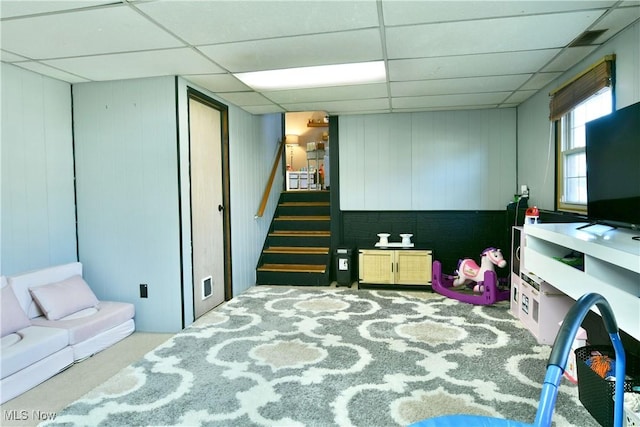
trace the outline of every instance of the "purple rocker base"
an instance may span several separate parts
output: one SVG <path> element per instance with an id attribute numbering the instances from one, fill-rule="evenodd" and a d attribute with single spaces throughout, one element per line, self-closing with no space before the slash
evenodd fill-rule
<path id="1" fill-rule="evenodd" d="M 498 301 L 510 300 L 510 289 L 500 290 L 498 287 L 498 279 L 495 271 L 486 271 L 484 275 L 484 281 L 477 284 L 483 285 L 484 289 L 481 294 L 468 294 L 457 292 L 453 289 L 454 276 L 442 274 L 442 267 L 440 261 L 434 261 L 432 268 L 432 289 L 442 295 L 467 303 L 477 305 L 491 305 Z"/>

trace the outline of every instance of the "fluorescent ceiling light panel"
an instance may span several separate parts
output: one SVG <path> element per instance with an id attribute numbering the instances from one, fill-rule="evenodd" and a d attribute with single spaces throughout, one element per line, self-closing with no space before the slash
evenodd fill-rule
<path id="1" fill-rule="evenodd" d="M 279 90 L 324 87 L 385 82 L 386 75 L 383 61 L 304 67 L 233 74 L 242 82 L 255 90 Z"/>

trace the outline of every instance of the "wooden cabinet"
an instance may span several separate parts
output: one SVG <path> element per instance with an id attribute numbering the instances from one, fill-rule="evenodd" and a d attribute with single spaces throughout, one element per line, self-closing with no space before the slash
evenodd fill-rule
<path id="1" fill-rule="evenodd" d="M 359 252 L 359 283 L 376 284 L 401 285 L 427 285 L 431 284 L 432 271 L 432 251 L 428 250 L 404 249 L 361 249 Z"/>

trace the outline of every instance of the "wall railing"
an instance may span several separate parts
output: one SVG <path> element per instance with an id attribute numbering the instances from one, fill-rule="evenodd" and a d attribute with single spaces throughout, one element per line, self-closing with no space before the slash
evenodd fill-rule
<path id="1" fill-rule="evenodd" d="M 283 152 L 285 145 L 285 141 L 283 138 L 279 143 L 273 163 L 270 175 L 263 194 L 262 199 L 257 212 L 255 216 L 256 219 L 262 217 L 266 208 L 270 193 L 278 168 L 280 161 L 283 156 Z"/>

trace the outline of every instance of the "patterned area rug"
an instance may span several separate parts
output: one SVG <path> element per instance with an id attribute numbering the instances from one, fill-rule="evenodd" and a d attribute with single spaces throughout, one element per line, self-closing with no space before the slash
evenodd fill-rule
<path id="1" fill-rule="evenodd" d="M 123 426 L 128 425 L 287 426 L 402 426 L 425 418 L 452 413 L 479 414 L 533 423 L 550 347 L 538 345 L 528 331 L 508 313 L 508 301 L 487 307 L 469 305 L 428 292 L 323 288 L 259 287 L 253 288 L 207 314 L 192 325 L 62 411 L 50 425 Z M 598 426 L 578 400 L 577 387 L 563 380 L 554 415 L 555 426 Z"/>

